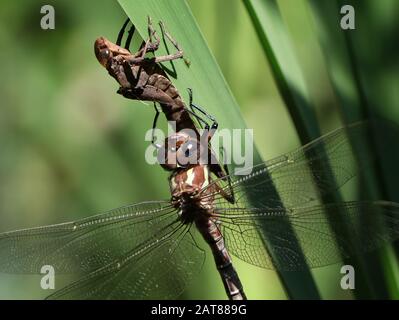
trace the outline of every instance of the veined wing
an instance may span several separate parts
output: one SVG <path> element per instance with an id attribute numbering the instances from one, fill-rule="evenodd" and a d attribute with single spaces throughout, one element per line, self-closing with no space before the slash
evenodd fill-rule
<path id="1" fill-rule="evenodd" d="M 363 253 L 374 250 L 399 238 L 399 204 L 385 201 L 374 201 L 372 202 L 345 202 L 320 206 L 306 207 L 269 209 L 257 208 L 227 208 L 220 207 L 216 209 L 220 217 L 222 231 L 228 248 L 232 254 L 251 264 L 266 268 L 292 271 L 307 268 L 299 257 L 305 256 L 309 267 L 320 267 L 338 262 L 343 258 L 348 258 L 353 247 Z M 339 221 L 344 220 L 345 228 L 349 230 L 350 238 L 345 237 L 346 231 L 337 229 L 335 235 L 329 227 L 339 215 L 324 215 L 327 208 L 331 212 L 342 212 L 346 213 L 339 216 Z M 262 233 L 267 234 L 267 242 L 276 259 L 277 265 L 266 253 Z M 296 233 L 287 230 L 287 220 L 289 220 Z M 300 247 L 296 246 L 298 240 Z"/>
<path id="2" fill-rule="evenodd" d="M 190 225 L 184 225 L 176 218 L 161 229 L 149 240 L 112 262 L 90 273 L 77 281 L 48 297 L 50 299 L 168 299 L 177 298 L 183 291 L 190 280 L 201 271 L 204 259 L 204 253 L 196 244 L 189 231 Z"/>
<path id="3" fill-rule="evenodd" d="M 355 154 L 351 147 L 350 140 L 361 141 L 367 127 L 367 122 L 360 122 L 334 131 L 321 137 L 298 149 L 261 164 L 254 166 L 250 174 L 240 176 L 240 172 L 230 176 L 237 203 L 231 206 L 243 208 L 253 206 L 261 208 L 293 207 L 306 204 L 332 192 L 340 187 L 357 174 L 359 169 L 356 160 Z M 223 179 L 216 180 L 203 190 L 203 197 L 215 197 L 216 207 L 225 201 L 220 194 L 208 194 L 214 184 L 224 185 L 222 189 L 227 193 L 231 192 Z M 326 173 L 326 168 L 330 169 L 330 174 Z M 278 191 L 278 196 L 275 192 L 276 187 Z"/>
<path id="4" fill-rule="evenodd" d="M 87 273 L 110 263 L 129 252 L 136 247 L 152 238 L 159 231 L 176 219 L 177 213 L 167 200 L 140 203 L 119 208 L 81 220 L 65 223 L 4 233 L 0 234 L 0 272 L 13 273 L 39 274 L 43 265 L 50 265 L 54 267 L 56 274 L 63 273 Z"/>

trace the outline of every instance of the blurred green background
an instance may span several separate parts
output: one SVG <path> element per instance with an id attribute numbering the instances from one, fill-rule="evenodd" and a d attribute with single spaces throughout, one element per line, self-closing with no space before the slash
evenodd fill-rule
<path id="1" fill-rule="evenodd" d="M 0 39 L 2 46 L 0 53 L 0 232 L 72 220 L 126 204 L 146 200 L 169 199 L 167 177 L 160 167 L 146 164 L 143 154 L 149 143 L 144 141 L 144 134 L 150 128 L 154 114 L 151 104 L 127 100 L 116 94 L 117 84 L 98 63 L 93 52 L 93 42 L 100 34 L 114 40 L 126 15 L 116 1 L 85 1 L 75 2 L 62 0 L 41 2 L 7 0 L 0 3 Z M 342 115 L 353 121 L 358 118 L 356 109 L 343 111 L 343 103 L 363 105 L 367 102 L 369 115 L 399 123 L 399 62 L 397 46 L 399 3 L 394 0 L 373 0 L 351 1 L 356 9 L 356 32 L 350 30 L 354 64 L 344 65 L 338 54 L 348 49 L 327 28 L 334 24 L 339 25 L 339 1 L 282 0 L 277 3 L 306 87 L 309 101 L 314 108 L 321 131 L 326 132 L 343 124 Z M 244 3 L 238 0 L 188 0 L 190 7 L 239 105 L 248 127 L 254 129 L 255 142 L 263 158 L 268 159 L 295 148 L 300 142 L 289 113 L 276 85 L 269 65 Z M 250 299 L 283 299 L 288 298 L 276 274 L 244 263 L 235 258 L 234 262 Z M 181 298 L 200 299 L 225 299 L 225 293 L 211 257 L 208 256 L 202 272 L 187 289 Z M 39 288 L 39 277 L 0 274 L 0 298 L 42 298 L 48 295 Z M 340 264 L 312 271 L 323 299 L 352 299 L 352 292 L 340 289 Z M 40 7 L 45 4 L 54 5 L 56 12 L 56 30 L 43 31 L 40 27 Z M 398 270 L 392 266 L 392 254 L 387 254 L 388 297 L 397 297 Z M 389 199 L 399 201 L 396 176 L 385 171 Z M 356 73 L 362 88 L 362 99 L 357 103 L 359 88 L 353 87 L 348 76 Z M 389 162 L 384 168 L 396 165 Z"/>

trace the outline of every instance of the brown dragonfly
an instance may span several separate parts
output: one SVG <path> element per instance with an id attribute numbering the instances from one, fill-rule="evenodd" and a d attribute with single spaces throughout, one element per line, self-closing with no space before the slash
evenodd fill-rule
<path id="1" fill-rule="evenodd" d="M 149 57 L 145 54 L 157 52 L 160 44 L 160 40 L 152 24 L 152 20 L 148 16 L 148 39 L 143 41 L 138 51 L 134 53 L 129 52 L 130 45 L 135 29 L 134 23 L 130 27 L 124 47 L 121 47 L 126 28 L 130 22 L 129 17 L 124 23 L 118 35 L 116 44 L 102 36 L 95 40 L 94 49 L 97 60 L 120 85 L 118 93 L 129 99 L 154 102 L 156 112 L 152 127 L 154 131 L 160 113 L 155 103 L 158 103 L 167 120 L 176 124 L 176 132 L 185 129 L 191 129 L 200 137 L 196 124 L 193 119 L 197 120 L 198 125 L 206 130 L 216 130 L 218 126 L 216 120 L 202 108 L 192 102 L 192 92 L 189 88 L 189 109 L 185 104 L 179 92 L 170 80 L 161 63 L 178 59 L 184 59 L 182 50 L 178 43 L 167 31 L 162 21 L 158 22 L 163 36 L 170 41 L 177 51 L 173 54 Z M 213 159 L 209 161 L 211 172 L 220 178 L 225 177 L 228 173 L 227 166 L 220 165 L 216 159 L 215 154 L 211 150 L 210 155 Z M 213 122 L 211 126 L 204 117 Z M 152 140 L 154 144 L 154 135 Z"/>
<path id="2" fill-rule="evenodd" d="M 111 76 L 117 81 L 120 86 L 117 92 L 127 98 L 135 100 L 150 101 L 159 103 L 168 121 L 175 121 L 177 125 L 176 131 L 187 128 L 196 129 L 195 125 L 190 116 L 190 110 L 187 109 L 179 92 L 169 79 L 168 76 L 160 63 L 183 58 L 183 51 L 179 45 L 165 29 L 164 23 L 160 22 L 162 33 L 177 49 L 177 53 L 156 57 L 158 56 L 149 57 L 145 55 L 148 53 L 153 53 L 158 50 L 160 41 L 155 30 L 152 25 L 152 20 L 148 16 L 148 39 L 142 43 L 138 51 L 134 53 L 129 52 L 130 43 L 136 27 L 132 23 L 124 48 L 121 44 L 125 30 L 130 20 L 127 19 L 119 33 L 116 44 L 103 37 L 96 39 L 94 46 L 95 54 L 101 65 L 105 67 Z M 154 123 L 158 117 L 159 113 L 157 108 Z"/>
<path id="3" fill-rule="evenodd" d="M 362 139 L 365 128 L 365 124 L 357 123 L 334 131 L 294 151 L 253 167 L 251 173 L 246 175 L 235 174 L 230 176 L 232 183 L 229 187 L 225 179 L 212 179 L 206 164 L 180 165 L 178 154 L 183 148 L 194 151 L 198 143 L 196 139 L 179 132 L 167 138 L 164 149 L 168 162 L 163 166 L 172 172 L 169 181 L 172 196 L 170 201 L 151 201 L 126 206 L 77 221 L 0 234 L 0 272 L 23 274 L 38 274 L 44 264 L 53 266 L 56 274 L 75 273 L 81 276 L 79 280 L 52 294 L 51 299 L 169 299 L 178 297 L 184 290 L 191 279 L 200 273 L 205 256 L 197 230 L 211 248 L 218 269 L 230 299 L 245 299 L 245 294 L 237 274 L 233 267 L 229 253 L 249 263 L 263 268 L 281 270 L 297 270 L 333 264 L 348 256 L 354 242 L 361 253 L 376 249 L 398 238 L 399 234 L 399 204 L 385 201 L 346 202 L 325 204 L 320 202 L 320 198 L 335 191 L 357 173 L 356 156 L 362 156 L 359 150 L 353 150 L 350 141 Z M 345 226 L 350 232 L 350 239 L 340 228 L 333 233 L 329 226 L 338 216 L 338 211 L 344 213 Z M 326 165 L 330 167 L 332 175 L 326 175 L 318 170 Z M 234 192 L 234 204 L 226 200 L 226 194 Z M 288 220 L 295 232 L 286 231 Z M 326 211 L 336 211 L 337 215 L 326 215 Z M 279 195 L 273 195 L 276 187 Z M 299 259 L 304 254 L 306 261 Z M 317 189 L 314 183 L 317 179 Z"/>

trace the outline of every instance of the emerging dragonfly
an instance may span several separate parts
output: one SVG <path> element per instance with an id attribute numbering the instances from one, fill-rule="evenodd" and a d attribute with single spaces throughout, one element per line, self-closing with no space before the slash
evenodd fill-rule
<path id="1" fill-rule="evenodd" d="M 319 267 L 337 262 L 350 252 L 351 243 L 358 242 L 361 251 L 373 250 L 399 237 L 399 204 L 382 201 L 350 202 L 323 204 L 318 203 L 318 198 L 334 191 L 354 176 L 356 172 L 355 157 L 348 140 L 363 137 L 364 124 L 355 124 L 332 132 L 296 150 L 254 167 L 251 173 L 245 176 L 231 175 L 232 185 L 227 185 L 224 179 L 212 180 L 206 165 L 196 164 L 184 167 L 169 162 L 163 166 L 172 171 L 170 178 L 172 201 L 158 201 L 144 202 L 123 207 L 78 221 L 0 234 L 0 272 L 38 274 L 44 264 L 54 266 L 56 274 L 69 273 L 81 274 L 82 278 L 51 295 L 52 299 L 161 299 L 178 297 L 192 278 L 199 273 L 205 256 L 193 233 L 198 230 L 211 248 L 228 296 L 232 299 L 245 299 L 245 294 L 228 252 L 251 264 L 265 268 L 285 270 L 298 270 L 309 267 Z M 198 142 L 179 132 L 167 139 L 165 146 L 167 157 L 175 156 L 184 145 Z M 336 218 L 334 214 L 327 217 L 325 210 L 345 213 L 343 217 L 352 237 L 346 239 L 339 229 L 334 234 L 330 229 L 330 222 Z M 328 177 L 319 171 L 325 164 L 330 166 L 332 174 Z M 234 191 L 234 204 L 226 200 L 226 195 Z M 294 228 L 295 234 L 286 231 L 287 220 Z M 279 197 L 270 193 L 276 186 L 279 192 Z M 297 258 L 303 253 L 307 259 L 306 263 Z M 177 149 L 168 148 L 176 142 Z M 271 254 L 267 254 L 264 243 Z M 297 247 L 297 239 L 302 248 Z"/>
<path id="2" fill-rule="evenodd" d="M 131 40 L 135 30 L 133 23 L 129 31 L 124 47 L 121 46 L 123 36 L 126 28 L 130 20 L 127 19 L 119 33 L 116 43 L 113 43 L 104 37 L 97 38 L 94 45 L 94 49 L 96 57 L 99 62 L 120 85 L 118 93 L 129 99 L 147 101 L 151 101 L 155 103 L 159 103 L 168 120 L 177 122 L 177 131 L 187 128 L 196 129 L 194 124 L 190 117 L 190 113 L 194 115 L 185 105 L 179 92 L 169 79 L 165 71 L 160 63 L 183 58 L 183 51 L 178 44 L 166 30 L 162 22 L 159 23 L 163 34 L 177 49 L 176 53 L 163 56 L 146 57 L 146 53 L 158 51 L 160 41 L 152 24 L 151 18 L 148 16 L 148 39 L 141 44 L 140 49 L 136 52 L 131 53 L 129 50 Z M 156 108 L 156 115 L 154 121 L 155 126 L 159 113 L 158 109 Z"/>
<path id="3" fill-rule="evenodd" d="M 192 102 L 192 93 L 189 89 L 190 101 L 187 108 L 179 92 L 168 77 L 163 67 L 160 63 L 183 58 L 183 51 L 175 39 L 167 32 L 163 23 L 159 22 L 163 36 L 170 41 L 177 50 L 175 53 L 162 56 L 147 57 L 146 54 L 150 52 L 153 53 L 158 50 L 160 42 L 155 29 L 153 27 L 151 18 L 148 16 L 148 39 L 142 42 L 141 46 L 137 52 L 130 52 L 129 49 L 132 38 L 135 31 L 135 24 L 131 25 L 124 47 L 122 47 L 122 41 L 125 30 L 130 21 L 128 18 L 124 23 L 118 35 L 116 44 L 103 37 L 96 39 L 94 46 L 95 55 L 100 64 L 107 69 L 108 73 L 117 81 L 120 86 L 117 92 L 127 98 L 135 100 L 150 101 L 154 102 L 154 106 L 156 112 L 153 123 L 153 133 L 156 126 L 158 118 L 160 113 L 155 104 L 159 104 L 168 121 L 173 121 L 176 125 L 176 132 L 185 129 L 190 129 L 197 133 L 197 138 L 201 137 L 192 118 L 196 119 L 201 128 L 205 125 L 205 129 L 217 129 L 217 124 L 215 119 L 200 107 Z M 220 178 L 225 177 L 228 173 L 226 165 L 223 167 L 215 161 L 210 161 L 210 171 Z M 198 112 L 205 116 L 213 122 L 212 128 L 208 127 L 208 124 Z M 215 158 L 214 153 L 211 151 L 210 156 Z M 154 135 L 152 141 L 154 144 Z"/>

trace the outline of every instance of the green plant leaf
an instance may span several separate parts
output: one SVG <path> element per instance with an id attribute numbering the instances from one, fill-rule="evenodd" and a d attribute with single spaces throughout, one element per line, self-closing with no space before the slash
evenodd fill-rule
<path id="1" fill-rule="evenodd" d="M 398 158 L 388 153 L 380 145 L 389 145 L 388 141 L 395 144 L 389 134 L 397 130 L 388 123 L 395 118 L 389 118 L 380 111 L 379 101 L 385 100 L 389 103 L 384 107 L 388 109 L 391 98 L 386 97 L 380 92 L 374 92 L 371 80 L 377 83 L 379 74 L 365 81 L 365 73 L 368 73 L 362 61 L 367 60 L 374 60 L 373 69 L 375 64 L 380 65 L 381 69 L 385 68 L 383 60 L 374 57 L 375 53 L 362 50 L 356 46 L 360 39 L 366 39 L 371 33 L 376 31 L 371 28 L 360 28 L 356 30 L 343 30 L 340 25 L 341 16 L 340 8 L 345 5 L 351 5 L 355 8 L 356 18 L 356 24 L 365 26 L 369 18 L 381 23 L 376 12 L 386 12 L 393 9 L 393 2 L 381 2 L 372 4 L 368 1 L 362 2 L 335 0 L 337 1 L 323 1 L 311 0 L 310 2 L 314 19 L 317 26 L 316 30 L 324 53 L 330 80 L 340 103 L 339 107 L 342 116 L 347 123 L 364 119 L 378 120 L 366 138 L 369 151 L 368 158 L 372 155 L 376 158 L 374 167 L 363 174 L 367 183 L 362 184 L 362 191 L 370 198 L 391 200 L 395 201 L 399 200 L 389 196 L 397 193 L 393 190 L 389 192 L 388 186 L 397 191 L 397 165 L 390 160 Z M 391 251 L 384 250 L 381 257 L 374 255 L 368 259 L 368 278 L 377 296 L 383 298 L 398 298 L 399 294 L 397 280 L 394 276 L 397 264 Z M 395 30 L 385 30 L 388 37 L 391 31 L 396 34 Z M 367 92 L 368 90 L 373 91 L 374 95 Z M 360 161 L 370 161 L 364 158 Z M 390 173 L 384 176 L 384 171 Z"/>
<path id="2" fill-rule="evenodd" d="M 316 115 L 308 93 L 304 79 L 302 68 L 299 64 L 295 54 L 295 49 L 292 45 L 290 35 L 282 18 L 277 0 L 244 0 L 244 3 L 251 18 L 269 63 L 281 96 L 284 101 L 293 121 L 301 141 L 305 143 L 320 136 L 320 132 Z M 364 258 L 359 255 L 354 246 L 352 249 L 350 262 L 357 266 L 357 278 L 360 284 L 354 293 L 358 298 L 375 297 L 373 289 L 378 281 L 378 277 L 374 277 L 367 266 L 374 259 L 370 259 L 366 262 Z M 338 230 L 342 234 L 344 227 L 346 230 L 346 238 L 350 239 L 350 231 L 345 224 L 344 216 L 347 212 L 332 212 L 326 211 L 326 215 L 332 218 L 330 219 L 331 229 Z M 338 191 L 321 199 L 324 203 L 341 202 L 342 198 Z M 326 166 L 317 170 L 325 176 L 332 176 L 331 168 Z M 315 1 L 321 6 L 326 6 L 328 1 Z M 325 42 L 335 45 L 337 43 L 328 37 Z M 334 15 L 324 11 L 324 16 L 334 17 Z M 361 143 L 361 141 L 350 141 L 353 143 Z M 342 216 L 341 220 L 336 218 L 337 215 Z M 327 5 L 331 6 L 331 0 Z M 335 49 L 329 48 L 330 51 Z"/>
<path id="3" fill-rule="evenodd" d="M 295 56 L 293 48 L 276 1 L 272 0 L 263 1 L 261 0 L 244 0 L 244 3 L 253 23 L 259 39 L 270 65 L 276 84 L 294 123 L 301 141 L 304 144 L 320 136 L 320 132 L 313 105 L 311 104 L 302 71 Z"/>
<path id="4" fill-rule="evenodd" d="M 181 61 L 172 62 L 178 78 L 170 78 L 181 93 L 185 92 L 187 86 L 193 89 L 195 102 L 205 107 L 207 111 L 217 118 L 221 128 L 246 128 L 245 123 L 240 114 L 238 106 L 219 68 L 206 43 L 186 2 L 179 0 L 148 0 L 144 1 L 132 0 L 119 0 L 120 4 L 137 28 L 143 38 L 147 36 L 147 15 L 151 16 L 154 22 L 161 20 L 165 23 L 167 29 L 183 48 L 185 57 L 191 61 L 189 68 Z M 280 272 L 279 275 L 288 295 L 293 298 L 320 298 L 309 270 L 293 274 L 289 272 Z M 254 163 L 259 162 L 260 158 L 256 150 L 254 150 Z M 162 48 L 156 55 L 167 54 L 166 50 Z M 267 243 L 267 234 L 263 235 Z M 167 63 L 166 67 L 173 67 Z M 168 46 L 171 52 L 173 47 Z M 291 226 L 287 225 L 288 231 Z"/>

